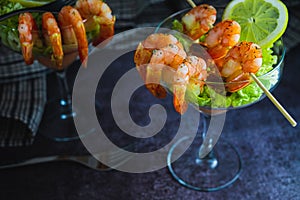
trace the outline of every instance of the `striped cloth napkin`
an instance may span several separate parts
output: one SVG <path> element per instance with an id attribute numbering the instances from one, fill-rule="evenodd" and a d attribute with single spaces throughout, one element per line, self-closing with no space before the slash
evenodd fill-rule
<path id="1" fill-rule="evenodd" d="M 46 103 L 46 73 L 50 70 L 36 62 L 29 66 L 25 65 L 22 56 L 0 45 L 0 128 L 0 146 L 11 146 L 9 147 L 28 145 L 32 144 L 35 135 L 36 135 L 40 121 L 41 121 L 45 103 Z"/>

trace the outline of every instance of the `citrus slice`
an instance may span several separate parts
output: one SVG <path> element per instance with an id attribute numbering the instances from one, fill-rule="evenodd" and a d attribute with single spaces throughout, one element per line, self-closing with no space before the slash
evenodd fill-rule
<path id="1" fill-rule="evenodd" d="M 45 5 L 45 4 L 50 3 L 56 0 L 9 0 L 12 2 L 16 3 L 20 3 L 22 6 L 27 7 L 33 7 Z"/>
<path id="2" fill-rule="evenodd" d="M 237 21 L 241 26 L 241 34 L 240 41 L 249 41 L 254 42 L 262 47 L 268 47 L 281 37 L 285 31 L 287 27 L 288 21 L 288 11 L 285 5 L 281 1 L 277 0 L 232 0 L 226 7 L 223 14 L 222 19 L 231 19 Z"/>

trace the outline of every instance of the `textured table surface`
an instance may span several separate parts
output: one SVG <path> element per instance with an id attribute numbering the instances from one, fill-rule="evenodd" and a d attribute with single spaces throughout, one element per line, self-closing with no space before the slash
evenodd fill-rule
<path id="1" fill-rule="evenodd" d="M 0 175 L 1 179 L 0 186 L 0 199 L 123 199 L 252 199 L 300 199 L 299 191 L 300 187 L 300 149 L 299 145 L 300 137 L 299 126 L 293 129 L 268 99 L 264 100 L 250 107 L 230 112 L 227 115 L 226 124 L 221 139 L 225 139 L 235 145 L 242 157 L 243 163 L 243 171 L 238 180 L 230 187 L 217 192 L 209 193 L 197 192 L 183 187 L 174 180 L 166 168 L 151 173 L 133 174 L 116 171 L 98 172 L 76 164 L 66 162 L 42 164 L 13 169 L 1 170 Z M 300 95 L 298 78 L 300 74 L 298 68 L 300 63 L 298 57 L 300 50 L 299 45 L 287 55 L 283 78 L 274 94 L 299 122 L 300 116 L 300 106 L 299 101 Z M 3 148 L 0 152 L 1 161 L 16 160 L 36 156 L 71 153 L 76 154 L 86 153 L 85 147 L 78 141 L 74 142 L 58 143 L 48 140 L 39 133 L 33 146 L 20 148 Z M 161 142 L 153 139 L 143 143 L 145 150 L 150 150 Z M 119 130 L 107 122 L 106 127 L 113 133 L 117 134 Z M 58 127 L 56 124 L 54 130 L 61 131 L 72 131 L 72 127 Z M 50 76 L 49 80 L 55 88 L 54 79 Z M 171 132 L 174 127 L 170 126 L 166 129 Z"/>
<path id="2" fill-rule="evenodd" d="M 195 199 L 270 199 L 278 200 L 287 199 L 300 200 L 300 127 L 292 128 L 284 118 L 267 98 L 250 107 L 234 111 L 228 112 L 223 133 L 220 140 L 225 139 L 233 144 L 240 152 L 243 162 L 243 170 L 237 181 L 227 188 L 219 191 L 210 193 L 193 191 L 182 186 L 173 179 L 167 168 L 148 173 L 133 174 L 116 171 L 98 172 L 80 165 L 66 162 L 48 163 L 12 169 L 0 170 L 0 199 L 10 200 L 21 199 L 39 199 L 48 200 L 52 199 L 59 200 L 68 199 L 72 200 L 91 199 Z M 300 45 L 293 45 L 286 56 L 282 80 L 279 86 L 273 91 L 274 95 L 294 117 L 299 123 L 300 119 L 300 106 L 299 102 L 300 96 L 299 65 Z M 1 162 L 20 160 L 32 157 L 59 154 L 83 154 L 88 153 L 80 141 L 57 143 L 46 138 L 39 132 L 33 145 L 28 147 L 8 148 L 0 148 L 0 155 Z M 73 123 L 63 127 L 57 125 L 55 121 L 47 122 L 47 116 L 51 114 L 51 110 L 46 109 L 44 123 L 50 124 L 48 132 L 52 130 L 61 131 L 74 131 Z M 48 97 L 52 99 L 58 96 L 56 81 L 53 73 L 48 76 Z M 143 143 L 145 151 L 157 148 L 162 141 L 148 140 Z M 79 63 L 75 63 L 68 71 L 69 82 L 72 86 Z M 125 62 L 132 62 L 132 54 L 128 54 L 113 64 L 117 66 Z M 113 133 L 118 134 L 119 130 L 113 125 L 109 123 L 103 125 Z M 149 97 L 141 106 L 145 106 L 154 99 Z M 170 134 L 175 127 L 171 126 L 166 128 Z M 179 120 L 174 112 L 173 121 Z M 114 73 L 110 75 L 116 78 L 119 76 Z M 171 100 L 165 104 L 171 107 Z M 107 108 L 109 104 L 103 104 L 103 108 Z M 141 89 L 142 94 L 148 92 Z"/>

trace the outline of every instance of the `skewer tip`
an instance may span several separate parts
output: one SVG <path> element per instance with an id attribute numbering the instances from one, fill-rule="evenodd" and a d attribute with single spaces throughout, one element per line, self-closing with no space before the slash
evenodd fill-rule
<path id="1" fill-rule="evenodd" d="M 186 0 L 188 3 L 192 8 L 196 7 L 196 4 L 191 0 Z"/>

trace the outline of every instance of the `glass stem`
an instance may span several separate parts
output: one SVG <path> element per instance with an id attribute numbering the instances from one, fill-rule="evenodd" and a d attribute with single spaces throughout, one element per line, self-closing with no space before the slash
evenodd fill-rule
<path id="1" fill-rule="evenodd" d="M 214 150 L 211 150 L 204 158 L 200 158 L 200 146 L 198 153 L 199 151 L 198 156 L 196 160 L 197 164 L 204 166 L 202 165 L 204 165 L 212 169 L 216 168 L 218 165 L 218 161 L 215 153 Z M 210 119 L 209 115 L 204 114 L 200 115 L 202 116 L 203 125 L 202 140 L 204 141 L 205 138 L 207 133 L 209 121 Z"/>
<path id="2" fill-rule="evenodd" d="M 66 71 L 67 70 L 59 70 L 61 71 L 56 71 L 56 75 L 58 80 L 60 95 L 61 95 L 60 100 L 59 102 L 62 109 L 61 118 L 64 119 L 73 116 L 71 101 L 71 99 L 70 90 L 67 82 Z"/>

